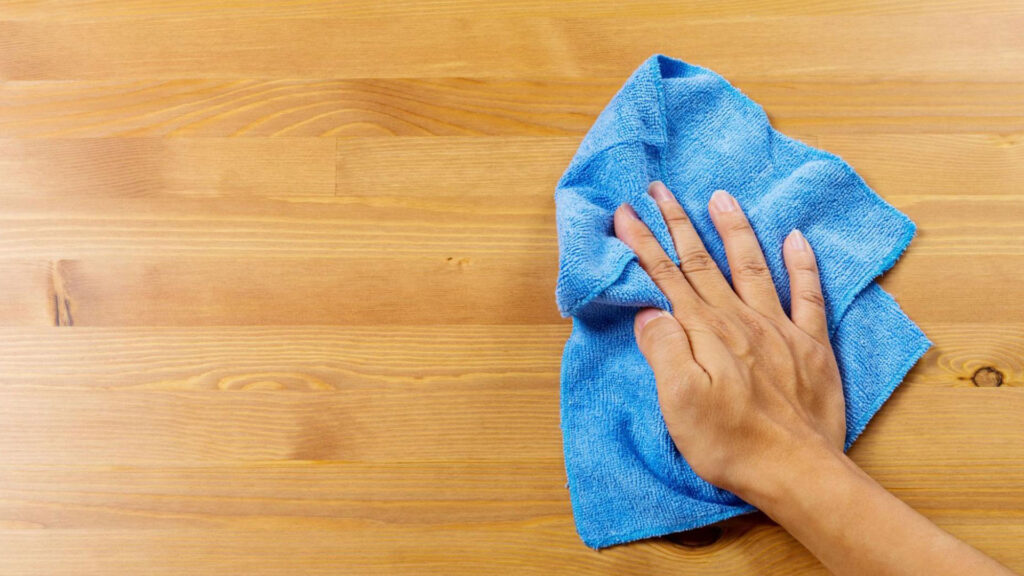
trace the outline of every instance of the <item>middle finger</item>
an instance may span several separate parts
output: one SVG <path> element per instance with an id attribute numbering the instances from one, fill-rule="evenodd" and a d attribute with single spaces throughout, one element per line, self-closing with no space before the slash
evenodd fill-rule
<path id="1" fill-rule="evenodd" d="M 732 282 L 736 293 L 745 304 L 768 317 L 785 318 L 770 270 L 767 265 L 762 248 L 748 220 L 734 197 L 723 190 L 718 190 L 712 195 L 709 205 L 709 213 L 723 243 L 732 277 Z"/>

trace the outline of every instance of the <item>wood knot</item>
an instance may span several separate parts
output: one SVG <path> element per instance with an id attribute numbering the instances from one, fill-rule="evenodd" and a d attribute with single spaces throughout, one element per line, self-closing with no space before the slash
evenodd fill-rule
<path id="1" fill-rule="evenodd" d="M 973 375 L 971 379 L 974 385 L 978 387 L 998 387 L 1002 385 L 1004 380 L 1004 376 L 1002 372 L 990 366 L 986 366 L 978 369 Z"/>
<path id="2" fill-rule="evenodd" d="M 672 534 L 665 536 L 666 540 L 685 547 L 696 548 L 709 546 L 716 543 L 722 538 L 724 531 L 722 527 L 712 525 Z"/>
<path id="3" fill-rule="evenodd" d="M 458 258 L 450 256 L 445 259 L 448 264 L 456 266 L 461 268 L 470 264 L 471 259 L 467 257 L 460 257 Z"/>

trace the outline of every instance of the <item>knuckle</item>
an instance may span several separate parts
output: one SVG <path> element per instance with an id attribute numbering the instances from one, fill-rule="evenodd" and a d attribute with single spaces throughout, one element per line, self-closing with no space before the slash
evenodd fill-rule
<path id="1" fill-rule="evenodd" d="M 742 310 L 736 314 L 739 323 L 746 332 L 748 334 L 756 338 L 762 338 L 766 336 L 770 329 L 769 320 L 755 311 L 749 310 Z"/>
<path id="2" fill-rule="evenodd" d="M 817 270 L 816 261 L 812 258 L 800 258 L 797 262 L 793 263 L 794 270 L 805 275 L 817 275 Z"/>
<path id="3" fill-rule="evenodd" d="M 649 230 L 646 230 L 642 233 L 637 235 L 635 250 L 638 253 L 642 253 L 656 255 L 662 252 L 662 246 L 655 237 Z"/>
<path id="4" fill-rule="evenodd" d="M 708 271 L 717 270 L 717 265 L 707 252 L 703 250 L 693 250 L 682 255 L 682 271 L 687 274 L 707 272 Z"/>
<path id="5" fill-rule="evenodd" d="M 738 263 L 736 269 L 741 275 L 750 277 L 751 276 L 760 277 L 767 276 L 770 272 L 765 262 L 758 259 L 745 259 Z"/>
<path id="6" fill-rule="evenodd" d="M 659 385 L 666 393 L 664 397 L 660 397 L 660 403 L 676 410 L 680 409 L 692 401 L 693 393 L 699 393 L 701 385 L 707 381 L 707 375 L 696 364 L 681 366 L 672 374 L 664 378 Z"/>
<path id="7" fill-rule="evenodd" d="M 798 292 L 797 296 L 800 301 L 806 304 L 819 308 L 824 309 L 825 303 L 823 296 L 819 291 L 813 290 L 805 290 Z"/>
<path id="8" fill-rule="evenodd" d="M 790 314 L 783 309 L 781 305 L 774 309 L 771 314 L 767 315 L 771 324 L 779 334 L 784 334 L 786 331 L 788 326 L 792 324 L 792 320 Z"/>
<path id="9" fill-rule="evenodd" d="M 681 209 L 676 210 L 676 209 L 669 210 L 665 216 L 665 223 L 671 228 L 690 225 L 691 221 L 685 211 Z"/>
<path id="10" fill-rule="evenodd" d="M 725 226 L 725 232 L 732 234 L 744 234 L 750 232 L 751 230 L 749 223 L 745 218 L 741 217 L 737 217 L 730 220 Z"/>
<path id="11" fill-rule="evenodd" d="M 649 271 L 649 275 L 656 281 L 666 281 L 675 279 L 680 273 L 679 268 L 670 260 L 666 258 L 659 259 L 652 264 Z"/>
<path id="12" fill-rule="evenodd" d="M 702 320 L 699 320 L 688 323 L 686 326 L 687 336 L 692 341 L 702 338 L 715 338 L 722 339 L 719 331 L 708 323 Z"/>
<path id="13" fill-rule="evenodd" d="M 829 343 L 824 343 L 809 335 L 798 328 L 794 327 L 792 334 L 787 339 L 791 347 L 796 350 L 800 357 L 806 359 L 811 366 L 820 366 L 832 360 L 833 352 Z"/>
<path id="14" fill-rule="evenodd" d="M 729 321 L 724 318 L 721 314 L 713 312 L 702 313 L 700 321 L 701 327 L 715 335 L 721 339 L 729 338 L 733 331 Z"/>
<path id="15" fill-rule="evenodd" d="M 790 321 L 780 328 L 780 333 L 784 342 L 789 349 L 799 351 L 804 349 L 805 342 L 809 335 Z"/>
<path id="16" fill-rule="evenodd" d="M 817 367 L 827 366 L 833 362 L 833 354 L 831 347 L 815 340 L 811 339 L 810 349 L 806 353 L 811 365 Z"/>

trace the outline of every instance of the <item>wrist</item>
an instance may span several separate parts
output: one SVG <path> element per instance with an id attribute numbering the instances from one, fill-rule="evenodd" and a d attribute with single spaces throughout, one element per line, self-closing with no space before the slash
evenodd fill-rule
<path id="1" fill-rule="evenodd" d="M 768 459 L 743 487 L 736 492 L 742 498 L 774 518 L 778 510 L 793 510 L 795 502 L 807 498 L 824 486 L 838 487 L 844 479 L 857 475 L 859 469 L 842 451 L 821 438 L 813 437 L 789 444 L 785 451 Z"/>

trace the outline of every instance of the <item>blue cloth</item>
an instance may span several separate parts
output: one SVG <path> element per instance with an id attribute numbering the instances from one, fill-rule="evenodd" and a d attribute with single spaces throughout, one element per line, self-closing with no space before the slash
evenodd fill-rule
<path id="1" fill-rule="evenodd" d="M 565 345 L 561 373 L 561 419 L 568 484 L 576 527 L 585 544 L 597 548 L 694 528 L 756 510 L 735 495 L 715 487 L 696 476 L 673 445 L 658 407 L 653 374 L 634 341 L 633 318 L 640 307 L 653 306 L 671 310 L 671 304 L 639 265 L 633 252 L 613 235 L 612 215 L 618 204 L 629 201 L 677 265 L 680 261 L 656 204 L 645 192 L 650 181 L 662 180 L 681 202 L 715 261 L 729 278 L 726 256 L 705 208 L 712 192 L 720 187 L 731 192 L 743 207 L 764 249 L 784 309 L 789 312 L 789 285 L 780 250 L 784 237 L 798 227 L 813 246 L 819 263 L 831 337 L 842 378 L 846 403 L 848 449 L 912 366 L 932 344 L 874 279 L 893 265 L 915 235 L 915 223 L 875 194 L 841 158 L 787 137 L 771 127 L 763 109 L 711 70 L 655 54 L 635 71 L 595 121 L 558 184 L 555 194 L 560 264 L 556 290 L 557 305 L 563 317 L 573 316 L 572 331 Z"/>

